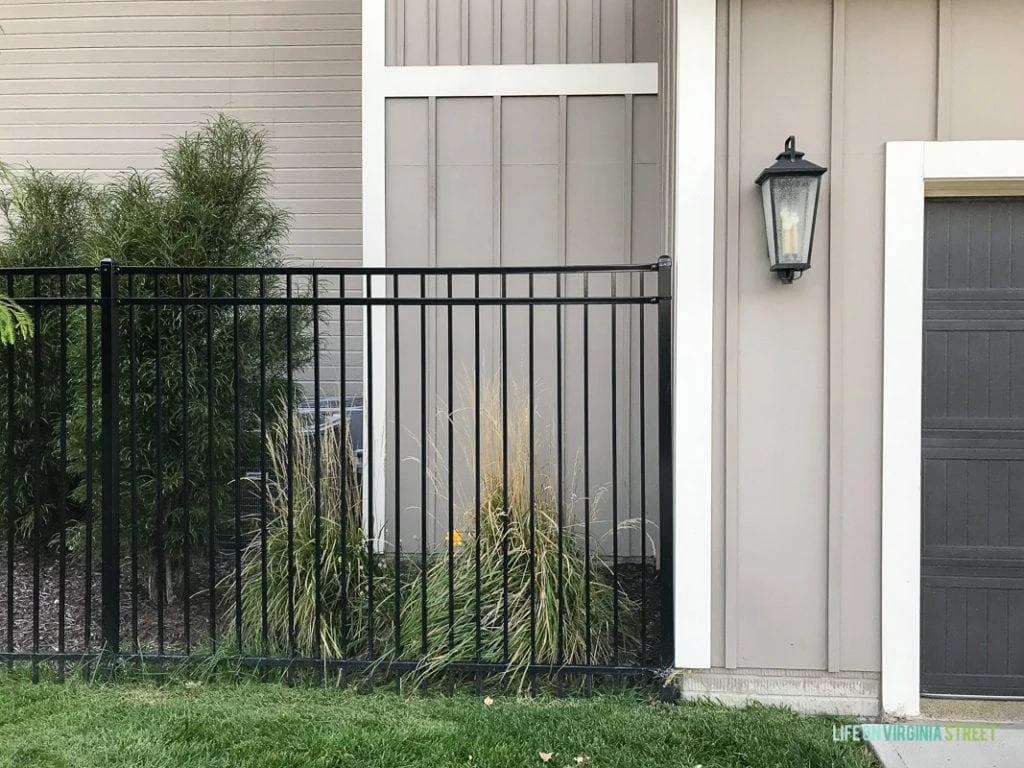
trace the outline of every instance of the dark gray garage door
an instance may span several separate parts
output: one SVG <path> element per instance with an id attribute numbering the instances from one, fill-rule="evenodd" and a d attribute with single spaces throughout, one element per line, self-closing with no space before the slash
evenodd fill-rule
<path id="1" fill-rule="evenodd" d="M 1024 200 L 931 200 L 926 204 L 924 323 L 922 607 L 922 693 L 1024 697 Z"/>

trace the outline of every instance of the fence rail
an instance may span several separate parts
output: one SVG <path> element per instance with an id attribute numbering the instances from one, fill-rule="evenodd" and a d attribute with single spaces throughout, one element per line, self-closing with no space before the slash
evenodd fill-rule
<path id="1" fill-rule="evenodd" d="M 374 671 L 421 681 L 501 678 L 535 686 L 538 677 L 645 675 L 672 665 L 672 264 L 664 258 L 655 264 L 532 268 L 247 269 L 134 267 L 104 261 L 98 268 L 0 269 L 0 288 L 33 316 L 34 337 L 0 353 L 0 498 L 3 661 L 56 664 L 58 675 L 83 658 L 165 664 L 214 659 L 265 669 Z"/>

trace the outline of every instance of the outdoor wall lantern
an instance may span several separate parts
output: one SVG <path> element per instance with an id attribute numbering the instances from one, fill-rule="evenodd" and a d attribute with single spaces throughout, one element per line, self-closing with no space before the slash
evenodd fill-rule
<path id="1" fill-rule="evenodd" d="M 797 151 L 793 135 L 786 140 L 784 152 L 778 155 L 775 163 L 762 171 L 756 182 L 761 189 L 771 271 L 777 274 L 782 283 L 789 284 L 801 276 L 803 271 L 810 268 L 811 251 L 822 175 L 828 170 L 804 159 L 804 153 Z"/>

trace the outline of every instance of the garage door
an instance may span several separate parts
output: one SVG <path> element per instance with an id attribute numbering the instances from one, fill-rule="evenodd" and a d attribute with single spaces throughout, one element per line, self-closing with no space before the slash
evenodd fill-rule
<path id="1" fill-rule="evenodd" d="M 926 205 L 924 323 L 922 600 L 922 693 L 1024 697 L 1024 200 L 1008 199 L 931 200 Z"/>

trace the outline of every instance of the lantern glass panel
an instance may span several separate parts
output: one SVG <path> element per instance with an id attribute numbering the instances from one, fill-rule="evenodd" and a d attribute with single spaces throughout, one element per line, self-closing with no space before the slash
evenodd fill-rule
<path id="1" fill-rule="evenodd" d="M 785 176 L 780 175 L 770 179 L 771 195 L 774 201 L 775 246 L 778 266 L 800 265 L 809 263 L 815 209 L 820 181 L 820 176 L 803 175 Z"/>
<path id="2" fill-rule="evenodd" d="M 773 268 L 778 262 L 777 255 L 775 224 L 771 195 L 772 179 L 764 181 L 760 188 L 761 189 L 768 246 L 768 255 L 770 264 Z"/>

